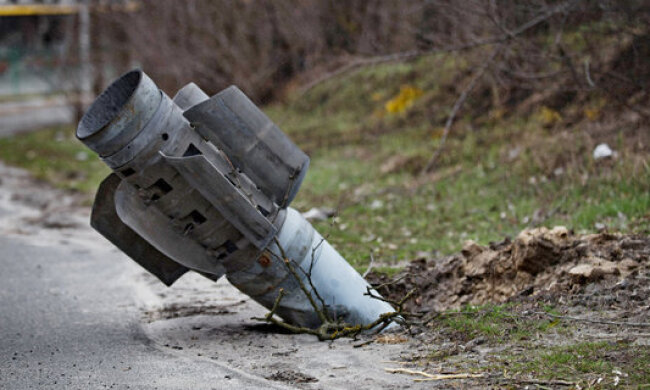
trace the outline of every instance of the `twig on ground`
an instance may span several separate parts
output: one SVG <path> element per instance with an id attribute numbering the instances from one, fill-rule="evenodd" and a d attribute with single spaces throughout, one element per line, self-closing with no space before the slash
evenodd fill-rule
<path id="1" fill-rule="evenodd" d="M 399 278 L 387 282 L 375 285 L 373 285 L 373 288 L 378 291 L 382 288 L 385 287 L 393 285 L 398 283 L 404 279 L 409 276 L 413 276 L 413 274 L 409 273 L 401 275 Z"/>
<path id="2" fill-rule="evenodd" d="M 390 373 L 399 373 L 417 376 L 422 376 L 425 378 L 418 378 L 413 380 L 417 382 L 441 380 L 465 379 L 484 378 L 489 375 L 485 373 L 476 374 L 468 373 L 446 374 L 433 374 L 422 371 L 413 370 L 405 368 L 384 368 L 384 370 Z M 543 386 L 545 385 L 550 386 L 575 386 L 574 382 L 562 380 L 523 379 L 517 378 L 503 378 L 503 380 L 510 383 L 525 384 Z"/>
<path id="3" fill-rule="evenodd" d="M 366 278 L 367 276 L 370 272 L 373 266 L 374 262 L 374 257 L 372 251 L 370 253 L 370 262 L 366 270 L 361 277 Z"/>
<path id="4" fill-rule="evenodd" d="M 480 378 L 486 376 L 483 374 L 459 373 L 460 374 L 432 374 L 421 371 L 417 371 L 404 368 L 384 368 L 384 370 L 390 373 L 400 373 L 412 375 L 422 376 L 427 379 L 415 379 L 415 381 L 423 381 L 442 380 L 459 379 Z"/>
<path id="5" fill-rule="evenodd" d="M 411 289 L 404 297 L 398 301 L 393 300 L 381 297 L 382 296 L 377 295 L 372 292 L 372 288 L 368 285 L 367 291 L 364 295 L 368 296 L 375 299 L 386 302 L 398 308 L 398 312 L 402 310 L 403 306 L 413 295 L 417 290 L 416 288 Z"/>
<path id="6" fill-rule="evenodd" d="M 318 337 L 320 341 L 331 340 L 343 337 L 350 337 L 354 338 L 363 332 L 370 331 L 380 332 L 392 322 L 399 322 L 404 323 L 404 318 L 411 314 L 403 311 L 403 304 L 412 297 L 414 290 L 410 292 L 402 299 L 396 303 L 397 310 L 380 314 L 375 321 L 364 325 L 352 325 L 332 316 L 316 289 L 311 280 L 311 273 L 306 271 L 287 256 L 286 252 L 276 238 L 275 243 L 281 254 L 270 253 L 280 259 L 297 282 L 301 291 L 305 294 L 310 304 L 316 313 L 321 323 L 320 327 L 314 328 L 293 325 L 275 317 L 286 292 L 280 289 L 271 311 L 261 318 L 257 317 L 252 319 L 272 323 L 294 333 L 310 334 Z M 373 298 L 393 303 L 373 293 L 369 286 L 366 294 Z M 308 289 L 297 269 L 301 270 L 308 282 L 313 291 Z M 322 306 L 318 305 L 313 295 L 316 295 Z"/>
<path id="7" fill-rule="evenodd" d="M 569 381 L 559 380 L 547 380 L 525 379 L 514 379 L 515 382 L 519 384 L 545 385 L 552 386 L 573 386 L 576 384 L 574 383 Z"/>
<path id="8" fill-rule="evenodd" d="M 376 340 L 372 339 L 370 340 L 369 340 L 356 344 L 353 345 L 354 348 L 360 348 L 364 346 L 368 345 L 374 342 Z"/>

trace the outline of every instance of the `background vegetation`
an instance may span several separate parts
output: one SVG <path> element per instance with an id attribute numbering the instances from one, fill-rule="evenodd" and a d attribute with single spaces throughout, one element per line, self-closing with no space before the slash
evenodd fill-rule
<path id="1" fill-rule="evenodd" d="M 142 0 L 136 8 L 109 9 L 97 1 L 92 17 L 96 93 L 105 88 L 111 74 L 139 65 L 170 95 L 191 80 L 211 94 L 236 83 L 312 158 L 310 169 L 293 206 L 303 211 L 315 208 L 336 210 L 335 217 L 313 223 L 359 271 L 365 270 L 373 253 L 375 271 L 397 272 L 413 258 L 432 258 L 457 251 L 467 239 L 486 244 L 530 227 L 561 225 L 582 233 L 604 230 L 650 234 L 650 92 L 650 4 L 646 1 L 454 0 L 300 0 L 260 1 L 238 0 Z M 571 325 L 556 319 L 566 307 L 542 309 L 556 317 L 530 314 L 531 306 L 510 303 L 445 312 L 431 325 L 433 338 L 422 342 L 429 350 L 419 361 L 442 362 L 460 372 L 494 372 L 545 379 L 570 378 L 588 388 L 602 378 L 618 384 L 620 368 L 627 372 L 623 383 L 648 386 L 648 347 L 628 340 L 629 328 L 605 329 L 626 337 L 609 342 L 593 341 L 584 322 Z M 108 168 L 74 137 L 73 126 L 62 126 L 0 140 L 0 161 L 29 169 L 36 177 L 82 195 L 88 206 Z M 461 343 L 504 347 L 498 352 L 489 352 L 489 365 L 470 359 Z M 604 143 L 614 152 L 607 158 L 594 158 L 594 149 Z"/>
<path id="2" fill-rule="evenodd" d="M 372 250 L 379 262 L 391 267 L 416 257 L 455 251 L 469 238 L 484 242 L 515 234 L 528 226 L 563 224 L 586 232 L 604 228 L 647 233 L 650 226 L 649 107 L 650 4 L 643 1 L 547 1 L 447 0 L 398 2 L 381 0 L 336 2 L 321 0 L 263 2 L 189 0 L 184 2 L 144 0 L 135 12 L 93 12 L 93 58 L 99 70 L 108 65 L 122 70 L 138 62 L 170 95 L 185 83 L 193 80 L 211 94 L 234 82 L 265 107 L 266 112 L 313 158 L 310 171 L 294 206 L 304 211 L 316 206 L 337 209 L 337 218 L 315 223 L 353 264 L 363 269 Z M 8 163 L 22 165 L 63 187 L 91 194 L 108 169 L 75 140 L 71 128 L 64 127 L 0 141 L 0 158 Z M 595 160 L 591 152 L 603 142 L 616 152 L 611 158 Z M 96 77 L 98 91 L 109 81 Z"/>

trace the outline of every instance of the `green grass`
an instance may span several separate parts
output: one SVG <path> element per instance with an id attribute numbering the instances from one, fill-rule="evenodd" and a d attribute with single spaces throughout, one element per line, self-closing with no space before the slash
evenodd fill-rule
<path id="1" fill-rule="evenodd" d="M 647 158 L 650 139 L 637 132 L 644 130 L 622 123 L 615 130 L 595 139 L 590 130 L 593 123 L 573 115 L 582 107 L 566 106 L 558 123 L 547 124 L 539 108 L 524 116 L 486 105 L 479 95 L 472 97 L 453 128 L 433 175 L 419 176 L 420 170 L 440 143 L 441 129 L 455 97 L 454 86 L 466 83 L 468 62 L 458 59 L 433 56 L 402 64 L 387 64 L 354 72 L 322 84 L 303 96 L 289 95 L 287 101 L 263 108 L 312 159 L 310 170 L 292 206 L 304 211 L 312 207 L 338 208 L 338 216 L 332 221 L 315 222 L 315 226 L 357 270 L 365 271 L 372 251 L 377 271 L 395 275 L 404 263 L 425 253 L 441 255 L 457 251 L 468 238 L 484 244 L 514 235 L 526 227 L 563 225 L 580 232 L 594 231 L 596 222 L 624 232 L 650 233 L 650 168 Z M 520 304 L 467 307 L 440 315 L 432 324 L 443 343 L 432 343 L 425 360 L 440 362 L 461 372 L 493 372 L 506 377 L 568 380 L 587 389 L 593 381 L 603 377 L 602 387 L 612 386 L 618 370 L 627 375 L 620 378 L 620 386 L 643 386 L 650 383 L 650 349 L 626 343 L 575 342 L 576 325 L 539 316 L 523 316 Z M 35 176 L 63 188 L 87 193 L 89 201 L 101 180 L 110 170 L 74 137 L 72 127 L 60 127 L 0 140 L 0 160 L 29 169 Z M 489 348 L 507 345 L 518 348 L 489 354 L 489 363 L 471 367 L 456 347 L 480 337 Z M 398 94 L 403 85 L 424 91 L 402 114 L 388 114 L 384 104 Z M 614 161 L 594 162 L 590 156 L 595 142 L 606 142 L 620 153 Z M 603 108 L 602 97 L 587 103 Z M 559 345 L 551 340 L 572 340 L 570 344 Z M 559 315 L 552 306 L 542 310 Z M 387 162 L 396 162 L 389 170 Z"/>
<path id="2" fill-rule="evenodd" d="M 336 225 L 325 222 L 316 224 L 318 229 L 330 233 L 330 239 L 346 258 L 359 268 L 365 267 L 371 250 L 376 252 L 375 257 L 388 265 L 413 258 L 421 251 L 446 254 L 458 250 L 468 238 L 484 243 L 517 234 L 522 229 L 538 224 L 551 225 L 562 224 L 578 231 L 593 231 L 597 222 L 616 230 L 649 232 L 650 170 L 646 162 L 633 160 L 638 156 L 625 154 L 631 144 L 624 139 L 636 130 L 623 128 L 608 141 L 621 152 L 621 158 L 610 164 L 594 163 L 591 159 L 592 142 L 580 125 L 569 128 L 565 137 L 561 138 L 557 126 L 548 129 L 539 114 L 491 119 L 491 112 L 474 113 L 468 100 L 470 114 L 458 121 L 440 159 L 436 174 L 426 181 L 414 177 L 440 143 L 440 131 L 455 95 L 445 92 L 464 80 L 463 69 L 468 65 L 457 59 L 433 56 L 408 64 L 384 65 L 355 72 L 317 87 L 301 98 L 267 108 L 267 112 L 302 147 L 309 151 L 313 161 L 308 175 L 294 205 L 303 209 L 324 206 L 340 209 Z M 402 85 L 412 85 L 425 91 L 407 111 L 399 115 L 385 113 L 384 103 L 397 94 Z M 404 168 L 382 173 L 381 166 L 396 155 L 405 156 Z M 522 150 L 514 162 L 505 157 L 515 147 Z M 557 168 L 562 168 L 561 174 L 555 174 Z"/>
<path id="3" fill-rule="evenodd" d="M 608 142 L 621 156 L 614 162 L 594 163 L 590 157 L 594 141 L 588 135 L 588 124 L 581 119 L 549 126 L 537 111 L 526 115 L 513 115 L 505 109 L 487 106 L 482 92 L 470 98 L 452 130 L 433 175 L 420 178 L 417 174 L 440 143 L 441 129 L 458 91 L 454 89 L 467 82 L 469 62 L 462 58 L 431 56 L 407 63 L 381 65 L 355 71 L 317 86 L 303 96 L 289 95 L 286 101 L 264 109 L 312 159 L 310 169 L 293 206 L 304 211 L 312 207 L 330 207 L 340 210 L 335 222 L 325 221 L 314 224 L 355 267 L 364 270 L 372 250 L 379 266 L 393 267 L 422 253 L 446 254 L 458 250 L 468 238 L 484 243 L 512 236 L 529 226 L 562 224 L 579 231 L 593 231 L 596 223 L 604 223 L 613 229 L 642 233 L 650 231 L 650 169 L 646 160 L 646 153 L 629 140 L 636 129 L 621 125 L 617 132 L 597 141 Z M 24 167 L 61 187 L 83 191 L 91 195 L 108 170 L 93 154 L 74 139 L 70 128 L 59 128 L 0 140 L 0 158 L 10 164 Z M 384 105 L 399 93 L 402 86 L 411 86 L 423 92 L 403 113 L 389 114 Z M 386 161 L 403 159 L 388 171 Z M 507 156 L 514 150 L 520 150 L 515 159 Z M 580 112 L 577 107 L 567 107 L 567 111 Z M 80 160 L 80 152 L 90 157 Z M 553 173 L 562 168 L 561 176 Z"/>
<path id="4" fill-rule="evenodd" d="M 438 169 L 441 178 L 414 184 L 411 173 L 382 174 L 379 168 L 387 157 L 380 155 L 354 155 L 361 148 L 347 146 L 313 153 L 312 171 L 308 175 L 296 202 L 297 207 L 305 209 L 321 205 L 340 209 L 338 223 L 332 227 L 326 221 L 316 225 L 319 229 L 330 233 L 330 239 L 353 264 L 363 267 L 371 250 L 376 251 L 376 257 L 389 264 L 414 257 L 421 251 L 448 253 L 458 250 L 466 239 L 472 239 L 484 243 L 515 235 L 522 229 L 535 224 L 536 213 L 547 219 L 540 221 L 546 225 L 562 224 L 579 231 L 593 231 L 596 223 L 604 223 L 614 229 L 629 231 L 647 231 L 650 206 L 650 175 L 646 172 L 636 175 L 626 175 L 631 169 L 622 163 L 615 166 L 611 174 L 595 174 L 583 184 L 577 178 L 581 173 L 574 173 L 568 177 L 530 184 L 530 176 L 513 173 L 510 168 L 496 159 L 497 153 L 488 151 L 483 161 L 465 161 Z M 414 146 L 402 149 L 417 154 L 411 150 L 419 147 L 413 140 Z M 476 154 L 481 148 L 475 146 Z"/>
<path id="5" fill-rule="evenodd" d="M 30 171 L 36 178 L 48 181 L 60 188 L 79 191 L 89 194 L 93 194 L 101 180 L 109 174 L 110 170 L 94 153 L 74 138 L 74 129 L 69 126 L 60 126 L 41 131 L 24 134 L 9 138 L 0 138 L 0 159 L 6 163 L 24 168 Z"/>
<path id="6" fill-rule="evenodd" d="M 524 307 L 520 302 L 499 305 L 467 306 L 459 310 L 453 310 L 440 313 L 430 324 L 437 339 L 429 344 L 430 349 L 427 355 L 420 357 L 421 363 L 440 365 L 462 372 L 483 373 L 490 372 L 507 382 L 527 379 L 568 381 L 586 388 L 592 388 L 598 379 L 602 378 L 598 388 L 611 388 L 618 378 L 619 385 L 627 389 L 650 384 L 650 347 L 641 345 L 634 345 L 625 340 L 611 341 L 575 341 L 585 335 L 582 326 L 530 313 L 530 307 Z M 486 354 L 489 364 L 475 364 L 474 355 L 466 356 L 467 349 L 457 347 L 479 339 L 483 340 L 479 345 L 492 351 Z M 550 313 L 558 314 L 554 307 L 541 304 L 540 309 Z"/>
<path id="7" fill-rule="evenodd" d="M 540 335 L 552 330 L 565 333 L 570 332 L 569 326 L 556 320 L 547 318 L 536 318 L 536 316 L 521 316 L 517 304 L 505 304 L 501 305 L 466 306 L 459 310 L 453 310 L 442 313 L 431 325 L 435 328 L 436 333 L 444 335 L 444 338 L 464 342 L 479 338 L 483 339 L 490 344 L 497 344 L 523 342 L 538 339 Z"/>
<path id="8" fill-rule="evenodd" d="M 619 387 L 638 386 L 642 388 L 650 383 L 650 351 L 649 347 L 633 346 L 627 343 L 621 343 L 599 341 L 595 342 L 585 342 L 534 350 L 526 356 L 508 356 L 509 372 L 518 376 L 531 376 L 536 378 L 554 380 L 567 380 L 585 386 L 591 387 L 600 378 L 599 388 L 608 388 L 614 385 L 616 376 L 619 376 Z"/>

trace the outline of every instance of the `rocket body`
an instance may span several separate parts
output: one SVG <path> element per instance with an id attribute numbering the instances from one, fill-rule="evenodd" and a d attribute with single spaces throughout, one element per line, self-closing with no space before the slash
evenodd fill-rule
<path id="1" fill-rule="evenodd" d="M 108 87 L 93 103 L 79 123 L 76 136 L 99 156 L 114 171 L 100 186 L 93 207 L 91 225 L 114 244 L 164 283 L 170 285 L 187 271 L 194 271 L 216 281 L 224 274 L 233 285 L 267 308 L 272 308 L 281 288 L 286 293 L 276 312 L 285 320 L 296 325 L 315 327 L 321 323 L 300 284 L 284 263 L 287 259 L 297 266 L 298 274 L 304 285 L 317 291 L 330 314 L 350 324 L 367 324 L 393 309 L 389 304 L 366 296 L 368 284 L 300 214 L 288 206 L 296 195 L 309 165 L 309 158 L 253 103 L 233 85 L 210 98 L 192 82 L 180 90 L 173 100 L 163 93 L 148 76 L 138 69 L 125 74 Z"/>

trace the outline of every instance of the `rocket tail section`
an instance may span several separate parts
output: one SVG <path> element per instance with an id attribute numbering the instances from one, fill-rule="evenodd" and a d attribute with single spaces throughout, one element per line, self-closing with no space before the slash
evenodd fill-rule
<path id="1" fill-rule="evenodd" d="M 91 226 L 146 270 L 153 274 L 166 285 L 170 286 L 179 278 L 186 273 L 189 269 L 171 259 L 154 247 L 120 219 L 117 213 L 114 198 L 121 179 L 114 172 L 100 184 L 92 210 L 91 219 Z"/>

